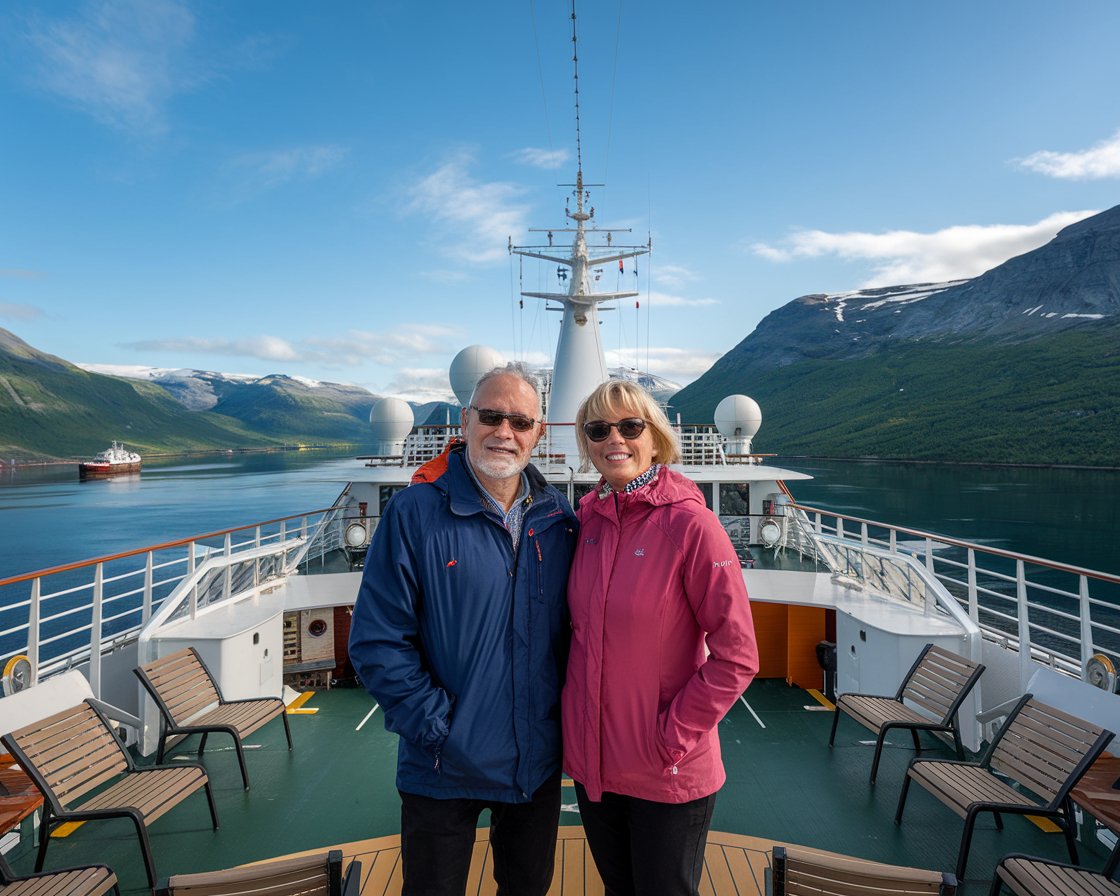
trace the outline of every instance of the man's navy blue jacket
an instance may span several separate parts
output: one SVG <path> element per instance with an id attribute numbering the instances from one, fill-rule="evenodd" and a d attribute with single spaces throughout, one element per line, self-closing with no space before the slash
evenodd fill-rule
<path id="1" fill-rule="evenodd" d="M 517 552 L 498 515 L 485 507 L 460 449 L 449 454 L 447 471 L 433 482 L 412 485 L 392 498 L 371 541 L 351 625 L 349 655 L 364 686 L 383 708 L 388 729 L 399 734 L 397 786 L 401 791 L 437 798 L 469 798 L 525 803 L 541 784 L 560 769 L 562 746 L 559 708 L 570 635 L 565 588 L 578 525 L 568 501 L 530 465 L 526 470 L 530 486 Z"/>

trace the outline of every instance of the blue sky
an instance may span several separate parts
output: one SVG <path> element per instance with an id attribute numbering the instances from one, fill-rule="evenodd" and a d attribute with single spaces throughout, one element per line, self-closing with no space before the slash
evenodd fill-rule
<path id="1" fill-rule="evenodd" d="M 554 347 L 558 318 L 532 299 L 519 309 L 517 289 L 553 289 L 551 271 L 521 270 L 505 249 L 533 227 L 558 227 L 575 166 L 569 3 L 565 0 L 461 2 L 239 0 L 9 1 L 0 10 L 0 324 L 40 349 L 83 364 L 193 368 L 250 374 L 285 373 L 419 399 L 450 396 L 446 367 L 460 347 L 483 342 L 514 358 L 541 364 Z M 653 238 L 653 254 L 639 263 L 640 304 L 604 314 L 603 337 L 610 359 L 686 383 L 697 377 L 772 311 L 800 294 L 969 277 L 1048 241 L 1064 225 L 1116 204 L 1120 175 L 1120 4 L 1112 0 L 993 2 L 630 2 L 599 0 L 578 9 L 583 166 L 600 226 L 633 226 L 636 241 Z M 609 270 L 600 288 L 615 289 L 617 274 Z"/>

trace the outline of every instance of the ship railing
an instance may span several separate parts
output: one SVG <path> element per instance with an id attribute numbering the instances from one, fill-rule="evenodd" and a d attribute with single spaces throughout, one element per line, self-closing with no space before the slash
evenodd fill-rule
<path id="1" fill-rule="evenodd" d="M 826 536 L 829 543 L 865 546 L 914 559 L 934 576 L 981 631 L 984 639 L 1018 651 L 1021 683 L 1025 685 L 1037 663 L 1080 678 L 1091 658 L 1100 655 L 1115 668 L 1120 668 L 1120 576 L 1056 562 L 907 527 L 895 526 L 802 505 L 794 505 L 819 535 Z"/>
<path id="2" fill-rule="evenodd" d="M 208 558 L 223 557 L 232 561 L 217 583 L 209 582 L 199 593 L 199 599 L 206 600 L 212 588 L 233 589 L 291 571 L 301 556 L 306 559 L 310 535 L 334 508 L 327 508 L 209 533 L 11 577 L 0 580 L 0 668 L 5 668 L 13 657 L 26 656 L 30 662 L 32 683 L 73 667 L 88 664 L 88 674 L 95 696 L 100 696 L 101 658 L 133 641 L 178 586 L 200 568 Z"/>
<path id="3" fill-rule="evenodd" d="M 712 425 L 677 425 L 672 428 L 677 432 L 682 452 L 682 464 L 703 466 L 756 465 L 775 454 L 739 453 L 727 451 L 727 439 Z M 412 467 L 419 466 L 438 456 L 452 438 L 461 438 L 461 428 L 457 425 L 422 425 L 414 428 L 399 447 L 378 455 L 368 455 L 358 458 L 371 467 Z M 558 427 L 546 427 L 544 434 L 533 452 L 535 462 L 549 463 L 565 455 L 553 443 L 553 434 Z"/>

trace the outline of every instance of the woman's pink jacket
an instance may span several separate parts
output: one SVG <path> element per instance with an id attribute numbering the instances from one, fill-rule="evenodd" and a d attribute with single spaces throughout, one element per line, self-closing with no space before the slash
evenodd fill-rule
<path id="1" fill-rule="evenodd" d="M 717 725 L 758 672 L 758 654 L 750 607 L 739 561 L 729 538 L 691 480 L 663 466 L 654 480 L 630 494 L 595 491 L 581 499 L 578 513 L 581 525 L 568 587 L 573 637 L 562 701 L 564 769 L 597 802 L 604 791 L 660 802 L 680 803 L 712 794 L 725 782 Z"/>

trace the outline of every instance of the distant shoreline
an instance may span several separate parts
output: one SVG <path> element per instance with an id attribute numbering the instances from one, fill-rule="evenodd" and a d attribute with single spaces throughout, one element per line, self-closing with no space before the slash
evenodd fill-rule
<path id="1" fill-rule="evenodd" d="M 191 450 L 175 452 L 155 452 L 143 454 L 143 459 L 165 459 L 205 456 L 268 453 L 275 453 L 293 451 L 345 450 L 349 449 L 360 450 L 361 446 L 354 444 L 328 444 L 324 445 L 295 445 L 233 448 L 229 449 L 217 448 Z M 76 465 L 89 458 L 75 457 L 70 459 L 47 458 L 35 459 L 0 459 L 0 470 L 66 466 Z"/>
<path id="2" fill-rule="evenodd" d="M 1043 469 L 1120 471 L 1120 465 L 1100 465 L 1068 464 L 1045 462 L 1036 463 L 985 461 L 967 461 L 916 459 L 881 457 L 874 457 L 779 454 L 775 456 L 784 460 L 809 460 L 836 461 L 871 464 L 879 464 L 886 463 L 904 465 L 944 465 L 949 466 L 1016 469 Z"/>
<path id="3" fill-rule="evenodd" d="M 782 460 L 835 461 L 869 464 L 928 465 L 1014 469 L 1053 469 L 1115 471 L 1120 470 L 1120 465 L 1094 465 L 1051 463 L 1014 463 L 991 461 L 968 461 L 846 456 L 778 454 Z M 163 459 L 234 454 L 274 453 L 291 451 L 362 450 L 362 446 L 352 443 L 340 444 L 272 446 L 225 449 L 218 448 L 144 454 L 145 459 Z M 86 458 L 69 459 L 0 459 L 0 471 L 17 469 L 76 465 Z"/>

